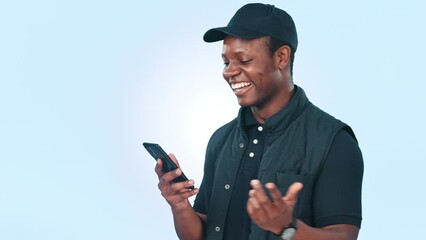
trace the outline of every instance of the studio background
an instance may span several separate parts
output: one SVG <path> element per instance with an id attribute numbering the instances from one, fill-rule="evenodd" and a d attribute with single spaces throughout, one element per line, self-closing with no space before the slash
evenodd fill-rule
<path id="1" fill-rule="evenodd" d="M 130 1 L 49 1 L 1 1 L 0 9 L 0 239 L 10 240 L 169 239 L 177 239 L 169 207 L 158 191 L 154 168 L 155 162 L 141 146 L 144 141 L 160 143 L 166 151 L 175 153 L 185 173 L 199 185 L 201 181 L 206 143 L 213 131 L 236 116 L 239 107 L 235 97 L 222 77 L 221 42 L 206 44 L 202 39 L 204 32 L 213 27 L 224 26 L 244 1 Z M 422 1 L 372 1 L 362 0 L 349 2 L 326 0 L 322 1 L 269 1 L 293 15 L 298 30 L 299 42 L 294 68 L 294 81 L 305 90 L 311 101 L 324 110 L 351 125 L 357 136 L 364 156 L 365 169 L 363 187 L 363 220 L 359 239 L 421 239 L 426 209 L 423 202 L 426 160 L 424 107 L 426 36 L 424 28 L 426 4 Z"/>

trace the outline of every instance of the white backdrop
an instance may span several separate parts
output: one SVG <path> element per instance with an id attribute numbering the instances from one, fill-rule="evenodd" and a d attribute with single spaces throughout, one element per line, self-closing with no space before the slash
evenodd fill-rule
<path id="1" fill-rule="evenodd" d="M 148 3 L 141 1 L 48 1 L 37 1 L 3 1 L 0 6 L 0 239 L 85 239 L 176 239 L 170 210 L 158 191 L 153 161 L 141 146 L 143 141 L 158 142 L 168 151 L 176 154 L 186 175 L 196 180 L 197 187 L 201 180 L 205 147 L 213 131 L 236 116 L 239 104 L 222 77 L 221 43 L 204 44 L 201 37 L 208 28 L 226 25 L 229 19 L 245 1 L 156 1 Z M 315 104 L 351 125 L 358 137 L 365 161 L 365 173 L 363 185 L 363 221 L 359 239 L 420 239 L 426 210 L 422 200 L 425 192 L 423 185 L 426 154 L 424 140 L 426 119 L 424 112 L 425 95 L 424 66 L 426 34 L 424 30 L 426 4 L 422 1 L 370 1 L 364 0 L 349 2 L 327 0 L 323 1 L 269 1 L 292 14 L 298 29 L 299 43 L 294 70 L 295 83 L 302 86 Z"/>

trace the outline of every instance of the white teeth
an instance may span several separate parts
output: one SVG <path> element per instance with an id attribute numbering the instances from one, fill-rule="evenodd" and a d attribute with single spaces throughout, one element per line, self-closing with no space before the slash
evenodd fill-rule
<path id="1" fill-rule="evenodd" d="M 231 84 L 231 88 L 234 90 L 237 90 L 244 87 L 251 85 L 251 83 L 249 82 L 243 82 L 239 83 L 235 83 Z"/>

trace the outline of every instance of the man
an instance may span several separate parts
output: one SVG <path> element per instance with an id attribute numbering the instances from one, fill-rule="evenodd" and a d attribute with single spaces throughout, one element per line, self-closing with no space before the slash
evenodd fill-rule
<path id="1" fill-rule="evenodd" d="M 286 12 L 271 5 L 259 4 L 247 4 L 238 10 L 226 27 L 210 29 L 203 37 L 206 42 L 223 41 L 222 57 L 224 62 L 223 76 L 236 96 L 241 107 L 237 118 L 217 130 L 212 136 L 207 147 L 203 180 L 199 189 L 189 190 L 195 181 L 175 183 L 171 181 L 182 173 L 181 169 L 166 173 L 161 171 L 161 159 L 156 166 L 156 171 L 159 177 L 159 189 L 171 207 L 176 230 L 180 239 L 283 239 L 287 240 L 316 239 L 357 239 L 361 221 L 361 190 L 363 171 L 362 155 L 353 132 L 350 127 L 314 106 L 307 98 L 302 88 L 293 84 L 293 62 L 298 43 L 296 29 L 292 18 Z M 188 198 L 197 194 L 194 205 L 190 205 Z M 169 155 L 177 162 L 174 154 Z"/>

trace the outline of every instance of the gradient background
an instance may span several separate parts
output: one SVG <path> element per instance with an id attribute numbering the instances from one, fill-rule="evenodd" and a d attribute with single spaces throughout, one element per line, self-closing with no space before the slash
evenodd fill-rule
<path id="1" fill-rule="evenodd" d="M 200 185 L 206 144 L 213 131 L 236 116 L 238 105 L 234 95 L 222 78 L 221 42 L 209 44 L 202 42 L 202 36 L 207 29 L 224 25 L 245 1 L 155 1 L 148 3 L 141 1 L 59 1 L 1 1 L 0 6 L 0 215 L 0 239 L 86 240 L 99 239 L 176 239 L 169 207 L 157 190 L 157 178 L 153 170 L 155 163 L 141 145 L 143 141 L 158 142 L 168 151 L 176 154 L 185 173 Z M 358 137 L 365 161 L 365 173 L 363 189 L 363 221 L 359 239 L 422 239 L 426 210 L 423 200 L 426 162 L 425 127 L 425 49 L 425 1 L 373 1 L 361 0 L 348 2 L 325 0 L 321 1 L 269 1 L 292 14 L 298 28 L 299 44 L 294 67 L 294 82 L 305 89 L 310 99 L 318 106 L 351 125 Z"/>

